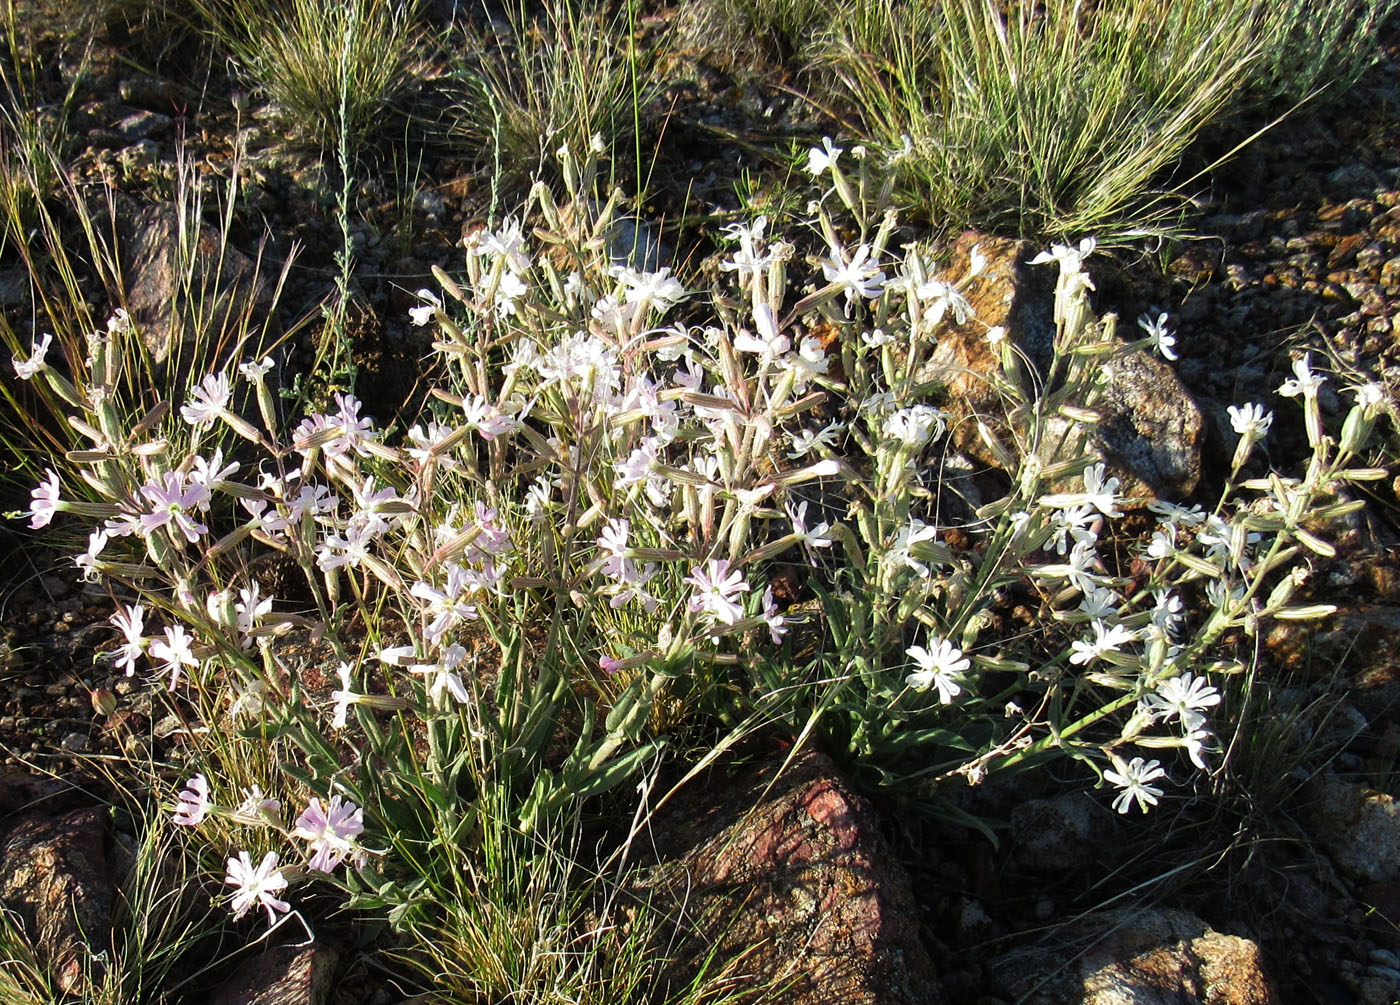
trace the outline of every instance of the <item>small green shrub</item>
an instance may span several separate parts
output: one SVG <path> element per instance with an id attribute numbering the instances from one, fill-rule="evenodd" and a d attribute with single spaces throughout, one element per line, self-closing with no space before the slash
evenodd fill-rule
<path id="1" fill-rule="evenodd" d="M 552 0 L 538 17 L 528 14 L 524 5 L 508 7 L 506 23 L 494 22 L 484 28 L 462 26 L 449 48 L 457 55 L 449 89 L 454 94 L 447 125 L 448 137 L 491 166 L 494 173 L 514 182 L 530 179 L 536 171 L 553 171 L 557 149 L 583 150 L 599 142 L 612 154 L 635 155 L 642 108 L 657 92 L 651 65 L 634 46 L 630 8 L 611 13 L 604 5 L 574 0 Z"/>
<path id="2" fill-rule="evenodd" d="M 1138 234 L 1169 219 L 1178 201 L 1150 186 L 1202 129 L 1230 108 L 1255 59 L 1254 45 L 1244 27 L 1214 22 L 1199 3 L 1165 16 L 1174 7 L 1114 2 L 1100 4 L 1089 14 L 1071 0 L 1016 6 L 1005 16 L 989 1 L 868 0 L 832 29 L 821 62 L 859 119 L 867 146 L 891 163 L 903 201 L 937 227 L 953 230 L 968 226 L 1042 238 L 1092 232 L 1104 240 Z"/>
<path id="3" fill-rule="evenodd" d="M 334 148 L 343 132 L 355 148 L 384 127 L 385 115 L 422 82 L 426 70 L 424 32 L 420 22 L 421 0 L 338 0 L 328 5 L 307 0 L 193 0 L 203 16 L 212 25 L 217 41 L 232 54 L 245 74 L 273 103 L 292 134 L 324 149 Z"/>
<path id="4" fill-rule="evenodd" d="M 1316 100 L 1325 103 L 1341 100 L 1379 56 L 1379 32 L 1400 8 L 1398 0 L 1349 0 L 1321 5 L 1294 0 L 1280 0 L 1241 7 L 1261 44 L 1261 56 L 1252 73 L 1254 90 L 1266 98 L 1293 103 L 1316 94 Z"/>

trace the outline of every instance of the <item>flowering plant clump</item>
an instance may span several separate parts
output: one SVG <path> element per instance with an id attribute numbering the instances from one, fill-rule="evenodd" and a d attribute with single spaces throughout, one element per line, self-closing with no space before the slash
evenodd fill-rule
<path id="1" fill-rule="evenodd" d="M 1210 770 L 1225 676 L 1244 669 L 1223 643 L 1271 618 L 1316 618 L 1327 608 L 1292 604 L 1304 576 L 1300 549 L 1331 553 L 1313 528 L 1352 509 L 1345 486 L 1378 474 L 1356 464 L 1380 405 L 1362 393 L 1336 442 L 1324 435 L 1308 360 L 1280 393 L 1301 395 L 1314 456 L 1303 478 L 1243 476 L 1271 417 L 1255 404 L 1231 413 L 1242 444 L 1214 507 L 1152 503 L 1158 526 L 1124 566 L 1102 545 L 1129 503 L 1090 443 L 1103 366 L 1122 353 L 1174 346 L 1163 317 L 1145 319 L 1146 340 L 1125 344 L 1088 308 L 1090 240 L 1053 248 L 1033 261 L 1058 269 L 1053 354 L 1035 364 L 1002 329 L 985 330 L 1006 414 L 969 419 L 1010 480 L 1005 496 L 960 508 L 939 475 L 955 459 L 930 349 L 949 325 L 979 325 L 966 295 L 987 264 L 975 251 L 964 276 L 939 278 L 926 248 L 904 244 L 873 158 L 826 143 L 807 160 L 824 193 L 807 210 L 824 249 L 799 281 L 795 250 L 762 215 L 727 227 L 723 297 L 705 298 L 669 273 L 610 261 L 600 244 L 621 197 L 588 212 L 597 165 L 560 152 L 574 213 L 562 214 L 543 184 L 531 196 L 539 248 L 513 218 L 469 238 L 462 272 L 421 293 L 410 319 L 430 334 L 439 366 L 429 401 L 394 434 L 352 394 L 284 423 L 270 383 L 274 362 L 246 349 L 194 383 L 182 402 L 156 400 L 139 419 L 116 408 L 115 368 L 130 322 L 93 335 L 81 389 L 43 362 L 46 345 L 20 364 L 27 379 L 50 379 L 90 444 L 44 475 L 28 514 L 36 528 L 66 513 L 94 524 L 80 567 L 127 592 L 113 613 L 115 666 L 150 676 L 209 731 L 188 730 L 197 772 L 179 794 L 174 818 L 225 856 L 235 916 L 261 906 L 272 923 L 316 879 L 412 933 L 439 932 L 483 862 L 499 858 L 502 821 L 516 834 L 551 834 L 576 806 L 643 773 L 690 712 L 721 714 L 737 725 L 711 756 L 762 724 L 815 734 L 873 783 L 923 789 L 1073 756 L 1115 789 L 1119 813 L 1168 799 L 1177 768 L 1134 752 L 1180 750 L 1185 770 Z M 999 636 L 997 611 L 1015 591 L 1038 599 L 1044 618 Z M 269 555 L 302 574 L 297 593 L 271 597 L 252 570 Z M 258 749 L 261 777 L 234 777 Z M 799 593 L 777 574 L 799 569 Z"/>

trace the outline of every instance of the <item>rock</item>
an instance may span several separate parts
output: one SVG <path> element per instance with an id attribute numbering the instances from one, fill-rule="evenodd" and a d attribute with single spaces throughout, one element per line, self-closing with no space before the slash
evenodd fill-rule
<path id="1" fill-rule="evenodd" d="M 916 381 L 944 385 L 943 405 L 954 413 L 949 426 L 954 447 L 984 463 L 996 467 L 997 457 L 982 441 L 975 422 L 960 421 L 975 416 L 1004 432 L 1008 421 L 1003 399 L 992 380 L 1000 371 L 1000 361 L 985 337 L 988 326 L 1005 328 L 1009 338 L 1042 377 L 1048 368 L 1055 334 L 1053 319 L 1054 268 L 1026 265 L 1034 249 L 1028 242 L 996 238 L 969 232 L 959 237 L 943 279 L 952 283 L 965 274 L 971 250 L 976 245 L 987 259 L 985 271 L 970 283 L 965 292 L 975 318 L 963 325 L 945 321 L 927 359 L 916 371 Z M 1120 491 L 1126 505 L 1141 505 L 1163 496 L 1176 501 L 1190 496 L 1200 478 L 1204 423 L 1200 409 L 1171 367 L 1142 352 L 1122 356 L 1107 367 L 1102 397 L 1095 405 L 1102 418 L 1090 437 L 1089 448 L 1120 481 Z M 1041 442 L 1057 444 L 1070 422 L 1054 418 Z"/>
<path id="2" fill-rule="evenodd" d="M 1308 816 L 1311 834 L 1327 851 L 1342 870 L 1361 880 L 1372 883 L 1400 880 L 1400 816 L 1394 796 L 1328 775 L 1316 778 Z"/>
<path id="3" fill-rule="evenodd" d="M 918 938 L 918 914 L 906 873 L 884 844 L 868 804 L 841 779 L 826 756 L 808 752 L 780 776 L 778 759 L 712 784 L 703 792 L 683 792 L 650 828 L 661 861 L 646 874 L 645 886 L 659 897 L 673 899 L 702 928 L 698 943 L 680 946 L 673 959 L 702 959 L 713 945 L 718 965 L 740 959 L 757 986 L 775 987 L 792 982 L 782 1000 L 789 1005 L 933 1005 L 944 1000 L 927 953 Z M 682 983 L 694 975 L 675 973 Z"/>
<path id="4" fill-rule="evenodd" d="M 321 942 L 302 947 L 285 946 L 273 947 L 243 962 L 208 1001 L 210 1005 L 326 1005 L 332 989 L 332 977 L 340 953 L 335 947 Z"/>
<path id="5" fill-rule="evenodd" d="M 1143 352 L 1136 352 L 1111 362 L 1099 410 L 1104 416 L 1093 438 L 1107 464 L 1122 480 L 1121 492 L 1127 497 L 1147 501 L 1163 495 L 1176 502 L 1191 496 L 1201 476 L 1200 462 L 1204 423 L 1201 410 L 1169 365 Z"/>
<path id="6" fill-rule="evenodd" d="M 1011 852 L 1018 864 L 1027 869 L 1042 872 L 1057 872 L 1082 867 L 1086 858 L 1086 850 L 1101 844 L 1112 821 L 1106 810 L 1087 792 L 1072 792 L 1046 799 L 1031 799 L 1017 805 L 1011 812 L 1010 820 L 1012 835 Z"/>
<path id="7" fill-rule="evenodd" d="M 131 142 L 165 135 L 173 128 L 174 120 L 169 116 L 148 110 L 140 110 L 122 118 L 113 126 L 113 130 L 125 140 Z"/>
<path id="8" fill-rule="evenodd" d="M 1066 1002 L 1094 1005 L 1272 1005 L 1280 999 L 1264 969 L 1261 949 L 1248 939 L 1212 931 L 1202 920 L 1182 910 L 1152 909 L 1142 911 L 1118 911 L 1092 915 L 1069 927 L 1054 930 L 1044 944 L 1013 952 L 992 962 L 993 972 L 1009 993 L 1027 1005 L 1059 1005 Z"/>
<path id="9" fill-rule="evenodd" d="M 14 814 L 41 806 L 50 813 L 72 808 L 76 793 L 72 786 L 50 777 L 33 773 L 21 767 L 7 766 L 0 768 L 0 821 Z M 15 728 L 15 719 L 10 716 L 8 726 L 11 731 Z M 0 826 L 0 838 L 7 832 L 9 826 Z"/>
<path id="10" fill-rule="evenodd" d="M 176 208 L 170 205 L 139 207 L 124 199 L 117 202 L 117 231 L 119 235 L 123 273 L 129 284 L 125 306 L 150 352 L 159 364 L 169 358 L 173 346 L 185 341 L 207 338 L 211 344 L 220 344 L 219 332 L 235 325 L 240 312 L 252 309 L 255 317 L 270 306 L 273 294 L 250 258 L 221 240 L 215 228 L 200 224 L 196 235 L 185 240 L 186 251 L 182 251 Z"/>
<path id="11" fill-rule="evenodd" d="M 109 947 L 114 897 L 114 887 L 106 851 L 105 811 L 99 808 L 73 810 L 57 818 L 34 814 L 23 818 L 10 829 L 0 850 L 0 903 L 19 916 L 30 940 L 64 994 L 84 995 L 89 974 L 97 981 L 98 959 Z"/>
<path id="12" fill-rule="evenodd" d="M 29 295 L 29 279 L 27 271 L 21 267 L 17 266 L 0 271 L 0 308 L 11 308 L 20 306 L 27 302 Z"/>
<path id="13" fill-rule="evenodd" d="M 121 80 L 118 89 L 118 94 L 122 101 L 130 105 L 155 111 L 177 107 L 199 97 L 197 93 L 190 91 L 171 81 L 145 75 L 135 75 Z"/>

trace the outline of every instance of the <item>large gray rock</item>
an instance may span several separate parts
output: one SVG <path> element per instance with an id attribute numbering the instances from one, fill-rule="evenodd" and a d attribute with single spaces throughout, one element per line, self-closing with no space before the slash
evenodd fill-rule
<path id="1" fill-rule="evenodd" d="M 1312 799 L 1308 814 L 1310 832 L 1343 871 L 1361 880 L 1374 883 L 1400 880 L 1400 809 L 1394 796 L 1325 774 L 1312 783 Z"/>
<path id="2" fill-rule="evenodd" d="M 979 437 L 974 416 L 1006 435 L 1014 433 L 1025 443 L 1026 428 L 1010 430 L 1005 401 L 996 385 L 1001 363 L 985 337 L 988 327 L 1002 327 L 1034 372 L 1028 379 L 1042 381 L 1050 360 L 1056 330 L 1052 319 L 1056 267 L 1027 265 L 1035 250 L 1029 243 L 971 233 L 962 234 L 953 247 L 951 260 L 939 278 L 954 283 L 966 274 L 971 249 L 976 245 L 987 260 L 986 268 L 965 290 L 974 318 L 961 325 L 946 317 L 916 374 L 917 381 L 942 386 L 941 404 L 953 413 L 949 434 L 958 450 L 994 467 L 999 461 Z M 1092 433 L 1088 449 L 1118 477 L 1126 504 L 1139 505 L 1160 497 L 1179 500 L 1188 496 L 1199 482 L 1204 426 L 1201 410 L 1169 365 L 1138 351 L 1117 359 L 1105 369 L 1102 398 L 1094 405 L 1103 418 Z M 1068 428 L 1068 420 L 1052 418 L 1042 442 L 1058 443 Z M 1042 457 L 1047 463 L 1064 458 Z"/>
<path id="3" fill-rule="evenodd" d="M 196 342 L 211 346 L 224 345 L 238 330 L 240 314 L 248 310 L 258 325 L 273 301 L 270 286 L 259 274 L 255 261 L 220 239 L 218 231 L 196 219 L 187 220 L 183 235 L 174 205 L 137 206 L 122 198 L 116 202 L 116 223 L 125 289 L 125 306 L 147 348 L 159 364 Z"/>
<path id="4" fill-rule="evenodd" d="M 997 979 L 1017 1001 L 1032 1005 L 1273 1005 L 1280 999 L 1264 969 L 1261 949 L 1250 940 L 1213 931 L 1200 919 L 1182 910 L 1152 909 L 1140 911 L 1114 911 L 1091 916 L 1067 928 L 1054 930 L 1041 944 L 1007 954 L 991 963 Z"/>
<path id="5" fill-rule="evenodd" d="M 676 957 L 702 959 L 714 946 L 720 963 L 740 960 L 755 988 L 786 988 L 779 999 L 787 1005 L 934 1005 L 944 1000 L 919 934 L 918 913 L 905 871 L 885 845 L 866 801 L 853 791 L 824 756 L 808 752 L 780 775 L 781 757 L 733 776 L 712 779 L 703 791 L 685 792 L 654 821 L 650 832 L 661 860 L 649 873 L 646 884 L 652 894 L 685 910 L 701 931 Z M 684 961 L 675 977 L 685 982 Z"/>

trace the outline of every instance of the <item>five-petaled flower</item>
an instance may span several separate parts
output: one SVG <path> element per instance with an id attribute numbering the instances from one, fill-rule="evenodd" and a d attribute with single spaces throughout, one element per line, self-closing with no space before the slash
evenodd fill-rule
<path id="1" fill-rule="evenodd" d="M 182 826 L 194 827 L 203 821 L 208 814 L 210 806 L 210 798 L 208 782 L 203 773 L 196 773 L 186 784 L 178 796 L 178 805 L 172 816 L 173 823 Z"/>
<path id="2" fill-rule="evenodd" d="M 1126 814 L 1135 800 L 1145 814 L 1149 806 L 1157 804 L 1163 790 L 1148 784 L 1166 775 L 1158 760 L 1145 761 L 1143 757 L 1134 757 L 1126 765 L 1116 762 L 1122 771 L 1108 770 L 1104 772 L 1104 778 L 1122 790 L 1113 802 L 1113 808 L 1120 814 Z"/>
<path id="3" fill-rule="evenodd" d="M 46 468 L 46 477 L 31 491 L 30 529 L 39 529 L 47 526 L 60 508 L 61 501 L 59 497 L 60 488 L 58 476 L 54 470 Z"/>
<path id="4" fill-rule="evenodd" d="M 685 581 L 695 587 L 689 606 L 690 611 L 706 613 L 717 621 L 727 625 L 732 625 L 743 616 L 743 609 L 733 598 L 751 588 L 739 571 L 729 572 L 730 562 L 726 559 L 711 559 L 706 568 L 696 568 Z"/>
<path id="5" fill-rule="evenodd" d="M 932 685 L 938 689 L 940 703 L 949 705 L 962 689 L 957 678 L 966 672 L 970 665 L 970 660 L 948 640 L 935 637 L 930 639 L 930 649 L 913 645 L 905 651 L 919 667 L 907 675 L 905 683 L 916 690 L 925 691 Z"/>
<path id="6" fill-rule="evenodd" d="M 287 887 L 287 881 L 277 866 L 278 857 L 276 852 L 268 852 L 257 867 L 253 866 L 249 852 L 240 850 L 237 858 L 228 858 L 225 883 L 237 887 L 230 905 L 234 912 L 235 919 L 240 919 L 251 907 L 260 906 L 266 909 L 270 926 L 275 922 L 275 912 L 290 912 L 290 904 L 274 896 Z"/>
<path id="7" fill-rule="evenodd" d="M 348 858 L 358 869 L 364 865 L 365 853 L 355 840 L 364 830 L 362 809 L 334 794 L 324 809 L 319 799 L 313 796 L 304 812 L 298 817 L 293 834 L 311 842 L 309 849 L 311 856 L 307 866 L 313 870 L 330 873 Z"/>
<path id="8" fill-rule="evenodd" d="M 1155 692 L 1145 697 L 1144 704 L 1153 716 L 1168 721 L 1174 717 L 1178 718 L 1186 731 L 1190 733 L 1203 727 L 1207 718 L 1203 711 L 1221 703 L 1221 694 L 1202 676 L 1195 676 L 1188 672 L 1162 682 Z"/>
<path id="9" fill-rule="evenodd" d="M 158 638 L 150 643 L 148 651 L 150 656 L 165 663 L 164 669 L 170 672 L 169 688 L 174 691 L 184 666 L 199 667 L 199 661 L 194 655 L 191 648 L 193 640 L 182 625 L 166 626 L 163 638 Z"/>

